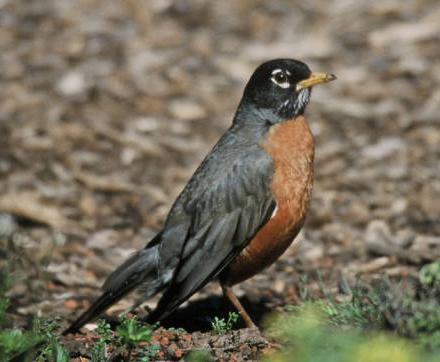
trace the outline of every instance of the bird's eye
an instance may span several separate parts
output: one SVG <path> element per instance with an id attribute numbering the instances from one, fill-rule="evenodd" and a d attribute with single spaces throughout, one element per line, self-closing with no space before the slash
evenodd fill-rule
<path id="1" fill-rule="evenodd" d="M 278 69 L 272 73 L 271 81 L 282 88 L 288 88 L 290 85 L 288 78 L 284 71 Z"/>
<path id="2" fill-rule="evenodd" d="M 280 83 L 285 82 L 287 78 L 285 74 L 283 73 L 277 73 L 274 78 L 275 78 L 276 81 Z"/>

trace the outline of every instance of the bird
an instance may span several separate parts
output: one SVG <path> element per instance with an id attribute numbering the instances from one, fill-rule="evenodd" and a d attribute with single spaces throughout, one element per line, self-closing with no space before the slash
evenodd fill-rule
<path id="1" fill-rule="evenodd" d="M 111 273 L 102 286 L 102 295 L 64 331 L 64 335 L 76 332 L 85 324 L 96 318 L 111 306 L 132 291 L 137 290 L 138 296 L 133 309 L 158 293 L 163 292 L 155 309 L 149 315 L 146 321 L 153 323 L 163 320 L 210 281 L 218 281 L 226 298 L 231 302 L 249 329 L 257 327 L 233 291 L 233 286 L 257 274 L 277 260 L 292 243 L 304 224 L 310 200 L 313 182 L 315 141 L 304 114 L 311 97 L 312 87 L 336 79 L 335 74 L 312 72 L 306 64 L 298 60 L 286 58 L 268 60 L 258 66 L 247 83 L 230 127 L 223 135 L 204 159 L 172 205 L 162 228 L 143 248 L 132 255 Z"/>

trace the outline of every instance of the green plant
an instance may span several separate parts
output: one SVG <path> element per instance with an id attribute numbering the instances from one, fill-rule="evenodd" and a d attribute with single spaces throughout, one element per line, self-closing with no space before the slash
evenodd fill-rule
<path id="1" fill-rule="evenodd" d="M 103 320 L 98 320 L 98 327 L 94 330 L 97 336 L 91 350 L 91 362 L 102 362 L 122 359 L 127 361 L 131 360 L 134 349 L 136 348 L 135 360 L 141 362 L 148 362 L 157 352 L 160 347 L 148 344 L 151 339 L 153 331 L 152 327 L 140 323 L 136 317 L 127 318 L 126 316 L 121 316 L 120 324 L 117 328 L 115 333 L 112 331 L 109 324 Z"/>
<path id="2" fill-rule="evenodd" d="M 440 281 L 440 260 L 433 263 L 423 266 L 420 271 L 420 280 L 422 284 L 429 286 L 435 286 L 439 287 Z"/>
<path id="3" fill-rule="evenodd" d="M 234 324 L 238 321 L 239 317 L 238 313 L 233 312 L 229 312 L 228 317 L 226 321 L 222 318 L 214 317 L 214 321 L 212 322 L 211 323 L 213 331 L 217 334 L 224 334 L 228 332 L 233 328 Z"/>
<path id="4" fill-rule="evenodd" d="M 287 347 L 275 356 L 271 361 L 396 361 L 440 361 L 440 282 L 440 263 L 436 262 L 422 267 L 418 278 L 408 278 L 399 282 L 393 281 L 385 277 L 371 284 L 357 282 L 353 289 L 347 286 L 345 300 L 337 303 L 325 287 L 318 274 L 318 282 L 325 299 L 305 302 L 302 306 L 286 306 L 284 315 L 271 324 L 270 333 Z"/>
<path id="5" fill-rule="evenodd" d="M 160 349 L 160 347 L 156 345 L 151 345 L 139 348 L 137 355 L 136 361 L 141 362 L 147 362 L 151 361 Z"/>
<path id="6" fill-rule="evenodd" d="M 6 313 L 9 306 L 9 298 L 5 295 L 11 283 L 10 271 L 10 265 L 8 264 L 0 268 L 0 327 L 3 331 L 0 331 L 0 356 L 6 361 L 21 356 L 21 360 L 31 360 L 32 356 L 28 352 L 32 351 L 43 342 L 44 338 L 33 333 L 20 330 L 21 329 L 7 329 L 4 324 L 6 320 Z"/>
<path id="7" fill-rule="evenodd" d="M 36 335 L 41 337 L 44 342 L 41 345 L 37 352 L 36 356 L 35 361 L 39 362 L 48 361 L 53 361 L 60 362 L 69 361 L 69 357 L 68 353 L 64 348 L 59 342 L 57 337 L 54 332 L 57 327 L 56 321 L 43 319 L 39 318 L 35 318 L 33 322 L 32 332 Z"/>
<path id="8" fill-rule="evenodd" d="M 4 329 L 0 333 L 0 353 L 1 361 L 7 361 L 15 359 L 22 361 L 47 361 L 66 362 L 70 360 L 67 351 L 62 347 L 54 333 L 56 324 L 50 321 L 46 321 L 38 318 L 34 319 L 32 330 L 26 331 L 16 328 L 4 328 L 4 323 L 7 309 L 9 305 L 9 300 L 6 295 L 6 292 L 9 287 L 11 279 L 9 266 L 0 270 L 0 327 Z"/>
<path id="9" fill-rule="evenodd" d="M 98 335 L 97 339 L 94 343 L 91 348 L 91 362 L 104 362 L 108 360 L 108 354 L 107 350 L 108 344 L 112 342 L 114 338 L 113 339 L 113 334 L 108 323 L 103 320 L 99 320 L 97 327 L 95 331 Z"/>
<path id="10" fill-rule="evenodd" d="M 335 325 L 350 325 L 362 328 L 370 327 L 370 328 L 374 326 L 379 327 L 383 324 L 383 317 L 377 308 L 376 300 L 376 295 L 367 292 L 363 289 L 359 288 L 355 288 L 352 292 L 351 298 L 342 303 L 337 303 L 332 299 L 321 300 L 317 302 L 320 308 L 328 319 Z"/>
<path id="11" fill-rule="evenodd" d="M 44 338 L 33 333 L 34 332 L 29 332 L 23 331 L 19 329 L 8 329 L 0 332 L 0 355 L 3 359 L 2 360 L 7 361 L 20 357 L 21 360 L 30 361 L 33 357 L 34 353 L 31 352 L 44 341 Z"/>
<path id="12" fill-rule="evenodd" d="M 123 317 L 120 325 L 118 326 L 116 331 L 118 336 L 122 339 L 122 342 L 131 345 L 135 345 L 141 342 L 146 342 L 150 341 L 153 331 L 150 326 L 144 325 L 141 324 L 136 317 L 127 318 Z"/>
<path id="13" fill-rule="evenodd" d="M 118 337 L 122 343 L 127 345 L 128 349 L 128 355 L 127 359 L 129 360 L 131 356 L 133 348 L 137 345 L 142 342 L 150 342 L 153 330 L 150 326 L 146 325 L 142 325 L 136 317 L 127 318 L 123 315 L 121 323 L 117 328 L 116 332 Z M 152 356 L 157 352 L 157 346 L 145 346 L 138 349 L 138 360 L 149 361 Z"/>
<path id="14" fill-rule="evenodd" d="M 271 337 L 283 342 L 284 348 L 266 360 L 272 362 L 300 362 L 304 361 L 325 362 L 353 361 L 368 362 L 399 362 L 438 361 L 437 354 L 424 351 L 419 346 L 412 342 L 383 332 L 365 332 L 358 328 L 342 328 L 331 323 L 319 304 L 313 303 L 307 303 L 295 312 L 287 315 L 279 316 L 271 323 L 268 332 Z"/>
<path id="15" fill-rule="evenodd" d="M 47 341 L 42 349 L 35 360 L 39 362 L 47 361 L 66 362 L 70 361 L 69 354 L 65 349 L 59 342 L 56 337 L 52 337 L 51 339 Z"/>
<path id="16" fill-rule="evenodd" d="M 69 357 L 67 352 L 59 342 L 57 338 L 53 333 L 53 322 L 44 322 L 40 322 L 36 321 L 31 331 L 24 331 L 18 328 L 6 329 L 0 332 L 0 355 L 6 361 L 16 358 L 25 361 L 50 361 L 62 362 L 69 361 Z"/>

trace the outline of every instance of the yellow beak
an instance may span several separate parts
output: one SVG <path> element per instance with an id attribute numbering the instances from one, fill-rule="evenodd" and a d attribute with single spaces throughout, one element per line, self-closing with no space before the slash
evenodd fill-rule
<path id="1" fill-rule="evenodd" d="M 311 73 L 310 77 L 297 83 L 296 87 L 296 91 L 298 91 L 305 88 L 308 88 L 321 83 L 326 83 L 336 79 L 336 77 L 334 74 L 330 74 L 317 72 L 312 72 L 314 73 Z"/>

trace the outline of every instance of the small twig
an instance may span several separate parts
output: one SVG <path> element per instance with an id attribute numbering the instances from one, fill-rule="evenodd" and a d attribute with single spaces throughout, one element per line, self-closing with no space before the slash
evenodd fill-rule
<path id="1" fill-rule="evenodd" d="M 78 167 L 73 167 L 72 170 L 73 175 L 77 180 L 93 190 L 105 192 L 122 193 L 134 193 L 147 195 L 159 203 L 165 203 L 167 200 L 165 193 L 159 189 L 150 185 L 146 187 L 139 187 L 130 183 L 110 177 L 104 176 L 97 176 L 79 169 Z"/>
<path id="2" fill-rule="evenodd" d="M 63 217 L 61 211 L 55 205 L 48 205 L 41 201 L 36 193 L 26 192 L 19 193 L 12 193 L 6 194 L 0 197 L 0 212 L 3 212 L 15 215 L 46 225 L 50 226 L 55 229 L 63 230 L 70 229 L 75 229 L 76 227 L 75 223 Z"/>
<path id="3" fill-rule="evenodd" d="M 123 135 L 118 131 L 110 127 L 102 122 L 97 122 L 95 121 L 90 123 L 92 126 L 94 132 L 124 146 L 128 146 L 136 149 L 140 151 L 144 154 L 151 157 L 152 156 L 159 158 L 162 158 L 164 153 L 160 146 L 148 139 L 145 138 L 141 141 L 137 139 L 128 137 Z"/>

